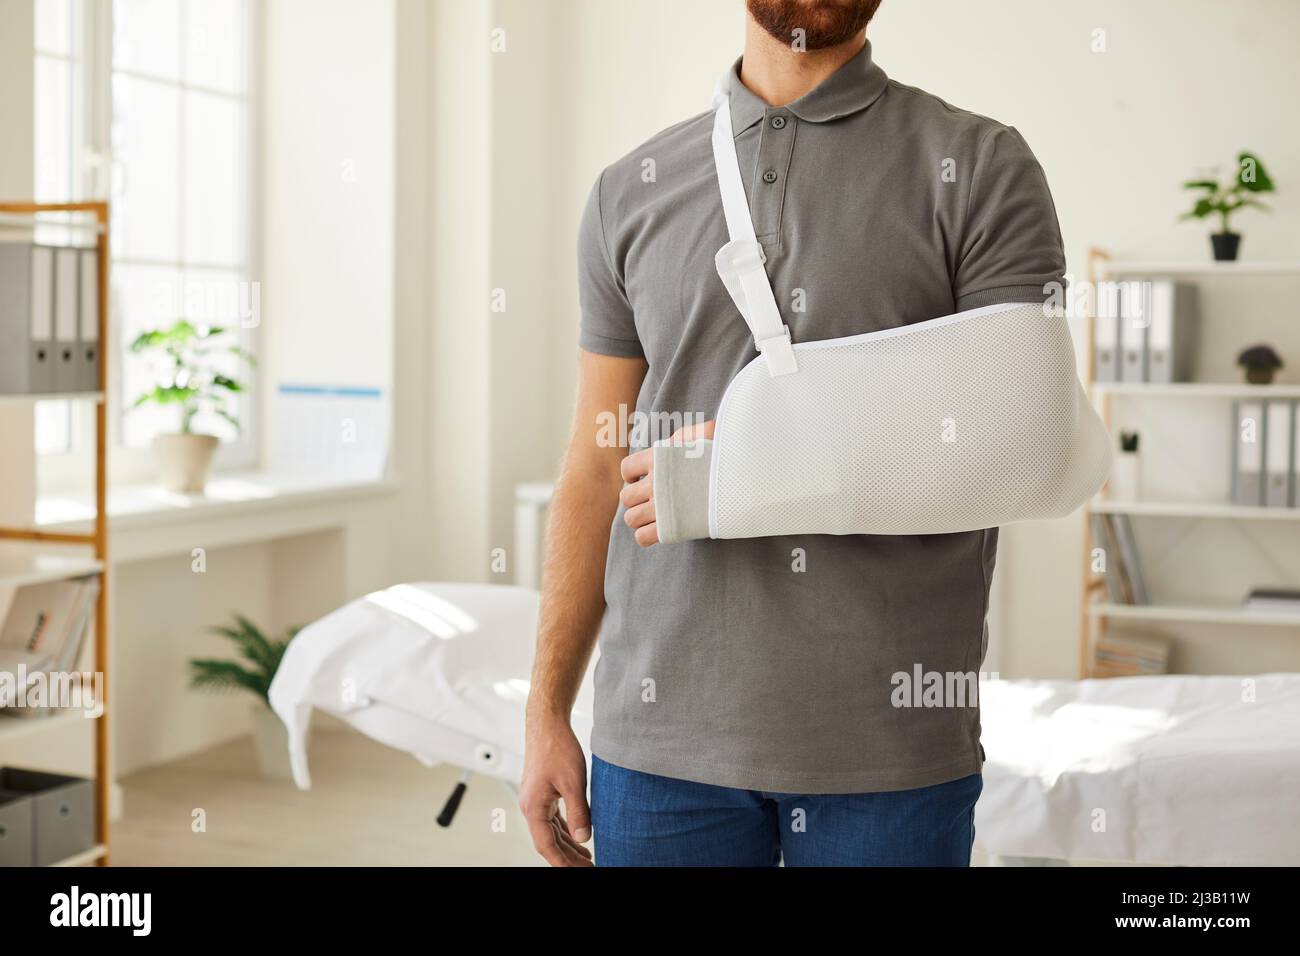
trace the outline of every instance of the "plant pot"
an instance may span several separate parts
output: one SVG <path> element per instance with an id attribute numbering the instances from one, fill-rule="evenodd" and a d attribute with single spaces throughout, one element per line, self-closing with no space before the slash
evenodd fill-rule
<path id="1" fill-rule="evenodd" d="M 1271 384 L 1274 378 L 1275 372 L 1274 368 L 1263 366 L 1248 366 L 1246 369 L 1246 379 L 1249 384 L 1266 385 Z"/>
<path id="2" fill-rule="evenodd" d="M 1215 261 L 1236 261 L 1241 241 L 1241 234 L 1226 232 L 1211 234 L 1211 239 L 1214 257 Z"/>
<path id="3" fill-rule="evenodd" d="M 213 457 L 219 441 L 216 437 L 207 435 L 174 433 L 156 435 L 153 442 L 159 463 L 159 475 L 161 486 L 170 491 L 188 494 L 202 494 L 204 490 Z"/>
<path id="4" fill-rule="evenodd" d="M 265 702 L 259 700 L 252 708 L 252 732 L 259 770 L 265 778 L 277 780 L 292 780 L 292 773 L 287 730 L 278 716 Z"/>

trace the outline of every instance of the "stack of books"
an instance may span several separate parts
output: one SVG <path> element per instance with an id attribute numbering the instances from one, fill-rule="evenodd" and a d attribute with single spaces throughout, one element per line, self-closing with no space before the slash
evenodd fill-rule
<path id="1" fill-rule="evenodd" d="M 1256 588 L 1251 591 L 1243 602 L 1243 610 L 1265 613 L 1272 613 L 1284 616 L 1300 616 L 1300 590 L 1277 588 Z"/>
<path id="2" fill-rule="evenodd" d="M 20 690 L 25 692 L 44 677 L 69 673 L 77 668 L 99 589 L 99 576 L 93 575 L 82 578 L 27 585 L 17 589 L 0 629 L 0 672 L 9 676 L 0 682 L 0 716 L 36 717 L 55 713 L 57 702 L 48 701 L 46 707 L 22 707 Z"/>
<path id="3" fill-rule="evenodd" d="M 1092 667 L 1092 675 L 1096 677 L 1113 677 L 1154 675 L 1167 673 L 1171 642 L 1166 638 L 1154 635 L 1107 633 L 1099 637 L 1094 647 Z"/>

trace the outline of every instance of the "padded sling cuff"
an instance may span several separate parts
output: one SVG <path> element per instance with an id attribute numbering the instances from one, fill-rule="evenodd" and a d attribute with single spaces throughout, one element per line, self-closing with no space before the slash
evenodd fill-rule
<path id="1" fill-rule="evenodd" d="M 845 338 L 793 344 L 799 366 L 795 374 L 772 376 L 759 356 L 731 381 L 718 409 L 713 442 L 655 445 L 653 476 L 659 538 L 662 544 L 702 537 L 739 538 L 794 534 L 922 534 L 958 532 L 1067 515 L 1098 491 L 1108 475 L 1111 457 L 1109 436 L 1078 381 L 1069 331 L 1065 319 L 1045 316 L 1043 306 L 1001 304 L 898 328 Z"/>

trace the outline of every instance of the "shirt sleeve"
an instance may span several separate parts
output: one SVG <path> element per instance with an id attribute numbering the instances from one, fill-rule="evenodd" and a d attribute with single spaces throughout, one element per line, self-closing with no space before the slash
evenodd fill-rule
<path id="1" fill-rule="evenodd" d="M 1043 302 L 1056 289 L 1065 289 L 1065 257 L 1055 208 L 1043 170 L 1020 133 L 1011 127 L 997 127 L 985 136 L 978 150 L 954 281 L 954 299 L 958 311 L 1005 302 Z"/>
<path id="2" fill-rule="evenodd" d="M 615 269 L 606 241 L 601 196 L 603 172 L 591 191 L 580 223 L 577 248 L 579 301 L 581 314 L 579 344 L 582 349 L 599 354 L 622 357 L 643 357 L 644 353 L 634 322 L 633 311 L 626 294 L 622 278 Z"/>

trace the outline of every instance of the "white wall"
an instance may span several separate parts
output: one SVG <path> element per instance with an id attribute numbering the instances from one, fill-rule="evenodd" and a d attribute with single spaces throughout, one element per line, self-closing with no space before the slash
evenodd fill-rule
<path id="1" fill-rule="evenodd" d="M 351 0 L 278 0 L 261 4 L 260 228 L 261 342 L 264 402 L 275 403 L 274 388 L 281 383 L 389 387 L 393 363 L 395 149 L 395 6 L 391 0 L 361 4 Z M 275 448 L 275 433 L 268 427 L 266 448 Z"/>

